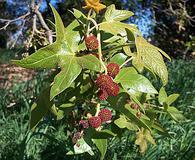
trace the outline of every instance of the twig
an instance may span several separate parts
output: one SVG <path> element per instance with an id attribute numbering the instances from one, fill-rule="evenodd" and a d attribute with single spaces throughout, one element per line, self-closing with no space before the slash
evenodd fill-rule
<path id="1" fill-rule="evenodd" d="M 27 12 L 27 13 L 21 16 L 14 19 L 9 20 L 11 19 L 1 19 L 0 17 L 0 21 L 4 23 L 7 23 L 2 27 L 0 29 L 0 30 L 4 29 L 5 31 L 7 27 L 12 23 L 20 20 L 24 20 L 26 17 L 30 15 L 30 12 Z"/>
<path id="2" fill-rule="evenodd" d="M 101 36 L 98 25 L 95 20 L 89 17 L 88 16 L 88 20 L 89 20 L 93 23 L 96 28 L 97 32 L 97 37 L 99 45 L 98 49 L 98 53 L 100 62 L 102 65 L 105 71 L 105 74 L 107 74 L 107 68 L 104 63 L 102 59 L 103 56 L 102 55 L 101 40 Z"/>
<path id="3" fill-rule="evenodd" d="M 38 17 L 40 22 L 42 26 L 46 31 L 47 36 L 50 44 L 53 43 L 52 31 L 50 30 L 42 16 L 41 12 L 37 9 L 36 8 L 35 12 L 37 16 Z"/>
<path id="4" fill-rule="evenodd" d="M 134 58 L 132 57 L 128 59 L 119 67 L 122 68 L 124 66 Z"/>

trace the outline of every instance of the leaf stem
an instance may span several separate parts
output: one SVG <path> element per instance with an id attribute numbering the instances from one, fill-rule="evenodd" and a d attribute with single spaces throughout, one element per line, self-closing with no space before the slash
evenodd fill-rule
<path id="1" fill-rule="evenodd" d="M 132 57 L 128 59 L 119 67 L 121 68 L 133 59 L 133 57 Z"/>
<path id="2" fill-rule="evenodd" d="M 94 25 L 96 29 L 97 33 L 97 37 L 99 45 L 98 49 L 98 53 L 100 62 L 102 65 L 105 71 L 105 74 L 107 74 L 107 69 L 103 61 L 102 60 L 102 55 L 101 40 L 101 36 L 100 31 L 98 25 L 95 20 L 89 17 L 88 16 L 88 20 L 90 20 Z"/>
<path id="3" fill-rule="evenodd" d="M 90 30 L 90 21 L 88 21 L 87 24 L 87 30 L 86 35 L 89 36 Z M 91 8 L 88 13 L 87 18 L 91 18 L 90 17 L 92 10 Z"/>
<path id="4" fill-rule="evenodd" d="M 99 116 L 98 115 L 100 111 L 100 103 L 98 103 L 96 107 L 96 112 L 95 116 Z"/>

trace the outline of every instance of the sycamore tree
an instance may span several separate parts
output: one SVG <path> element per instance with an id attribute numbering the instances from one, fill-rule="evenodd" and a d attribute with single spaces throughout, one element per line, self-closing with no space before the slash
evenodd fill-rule
<path id="1" fill-rule="evenodd" d="M 72 139 L 72 149 L 66 155 L 79 154 L 87 152 L 92 156 L 94 155 L 94 149 L 97 148 L 100 153 L 101 159 L 104 159 L 108 145 L 108 139 L 118 137 L 121 130 L 125 130 L 134 131 L 136 138 L 135 144 L 139 146 L 141 154 L 145 152 L 148 143 L 155 144 L 154 134 L 162 134 L 168 136 L 168 132 L 161 125 L 158 121 L 159 114 L 168 114 L 173 120 L 178 121 L 185 120 L 184 116 L 171 104 L 178 98 L 179 94 L 173 94 L 168 96 L 164 88 L 168 80 L 168 72 L 163 57 L 170 60 L 170 57 L 162 50 L 147 42 L 142 36 L 140 32 L 134 24 L 123 23 L 123 21 L 134 15 L 131 11 L 123 10 L 117 10 L 114 4 L 107 7 L 98 0 L 85 0 L 86 6 L 82 7 L 89 10 L 87 15 L 76 9 L 69 11 L 76 17 L 68 26 L 64 27 L 63 23 L 57 11 L 51 6 L 55 19 L 53 25 L 55 28 L 56 38 L 55 42 L 38 50 L 33 54 L 21 60 L 13 60 L 13 63 L 24 68 L 41 69 L 56 69 L 55 76 L 50 86 L 43 91 L 31 108 L 30 128 L 34 131 L 37 125 L 47 114 L 52 113 L 57 121 L 61 120 L 65 117 L 70 117 L 66 124 L 72 132 L 70 136 Z M 144 70 L 148 71 L 163 84 L 159 92 L 148 79 L 143 74 Z M 99 14 L 101 10 L 105 10 L 104 14 Z"/>

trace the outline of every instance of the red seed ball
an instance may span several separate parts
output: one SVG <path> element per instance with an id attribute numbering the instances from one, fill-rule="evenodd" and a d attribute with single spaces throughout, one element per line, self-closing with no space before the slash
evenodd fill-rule
<path id="1" fill-rule="evenodd" d="M 106 89 L 110 87 L 111 86 L 112 86 L 113 81 L 111 77 L 108 75 L 102 74 L 97 78 L 96 83 L 96 85 L 102 90 L 108 90 Z"/>
<path id="2" fill-rule="evenodd" d="M 100 100 L 106 100 L 108 97 L 108 93 L 104 90 L 99 90 L 98 94 L 97 95 Z"/>
<path id="3" fill-rule="evenodd" d="M 120 70 L 120 66 L 118 64 L 114 63 L 109 63 L 107 66 L 108 75 L 114 78 L 115 78 L 117 74 L 118 74 Z"/>
<path id="4" fill-rule="evenodd" d="M 112 112 L 110 110 L 105 108 L 106 109 L 101 109 L 98 115 L 101 119 L 102 122 L 106 122 L 111 120 L 112 118 Z"/>
<path id="5" fill-rule="evenodd" d="M 99 42 L 97 38 L 95 38 L 97 37 L 92 34 L 88 35 L 90 36 L 85 37 L 85 43 L 87 48 L 93 50 L 94 50 L 98 49 L 99 45 Z"/>
<path id="6" fill-rule="evenodd" d="M 80 120 L 79 122 L 79 126 L 80 125 L 85 129 L 89 127 L 89 125 L 88 120 Z"/>
<path id="7" fill-rule="evenodd" d="M 96 128 L 100 127 L 102 122 L 101 121 L 100 117 L 96 116 L 92 116 L 94 117 L 90 117 L 89 120 L 88 120 L 91 127 Z"/>
<path id="8" fill-rule="evenodd" d="M 113 81 L 112 85 L 108 86 L 110 87 L 106 89 L 108 90 L 105 91 L 107 91 L 108 95 L 113 96 L 117 96 L 119 94 L 120 88 L 118 84 L 114 82 Z"/>

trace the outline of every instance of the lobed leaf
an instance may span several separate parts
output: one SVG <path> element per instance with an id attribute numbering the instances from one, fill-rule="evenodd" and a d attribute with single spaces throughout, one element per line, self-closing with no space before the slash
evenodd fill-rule
<path id="1" fill-rule="evenodd" d="M 50 95 L 50 99 L 53 99 L 54 97 L 62 92 L 71 85 L 81 72 L 82 68 L 81 67 L 77 62 L 74 56 L 63 56 L 65 57 L 61 58 L 61 72 L 59 74 L 58 73 L 54 79 L 53 86 L 51 88 Z"/>
<path id="2" fill-rule="evenodd" d="M 134 13 L 130 11 L 124 10 L 118 10 L 116 9 L 114 4 L 113 4 L 108 7 L 107 8 L 105 15 L 106 22 L 107 21 L 121 21 L 125 20 L 134 15 Z"/>
<path id="3" fill-rule="evenodd" d="M 156 90 L 147 78 L 139 74 L 137 74 L 136 70 L 132 67 L 126 67 L 128 68 L 123 68 L 119 73 L 115 79 L 115 82 L 120 83 L 122 83 L 121 84 L 125 90 L 130 91 L 132 90 L 141 92 L 146 93 L 159 93 Z"/>
<path id="4" fill-rule="evenodd" d="M 153 73 L 159 76 L 161 79 L 164 85 L 166 85 L 168 80 L 168 73 L 167 68 L 165 64 L 162 56 L 160 53 L 158 48 L 154 46 L 149 43 L 142 37 L 136 37 L 136 45 L 137 49 L 136 62 L 134 60 L 134 64 L 141 65 L 142 65 Z M 135 66 L 136 68 L 136 65 Z"/>
<path id="5" fill-rule="evenodd" d="M 93 55 L 84 55 L 86 56 L 78 57 L 76 59 L 78 63 L 82 68 L 91 70 L 99 72 L 101 69 L 101 64 L 98 58 L 97 58 Z"/>

